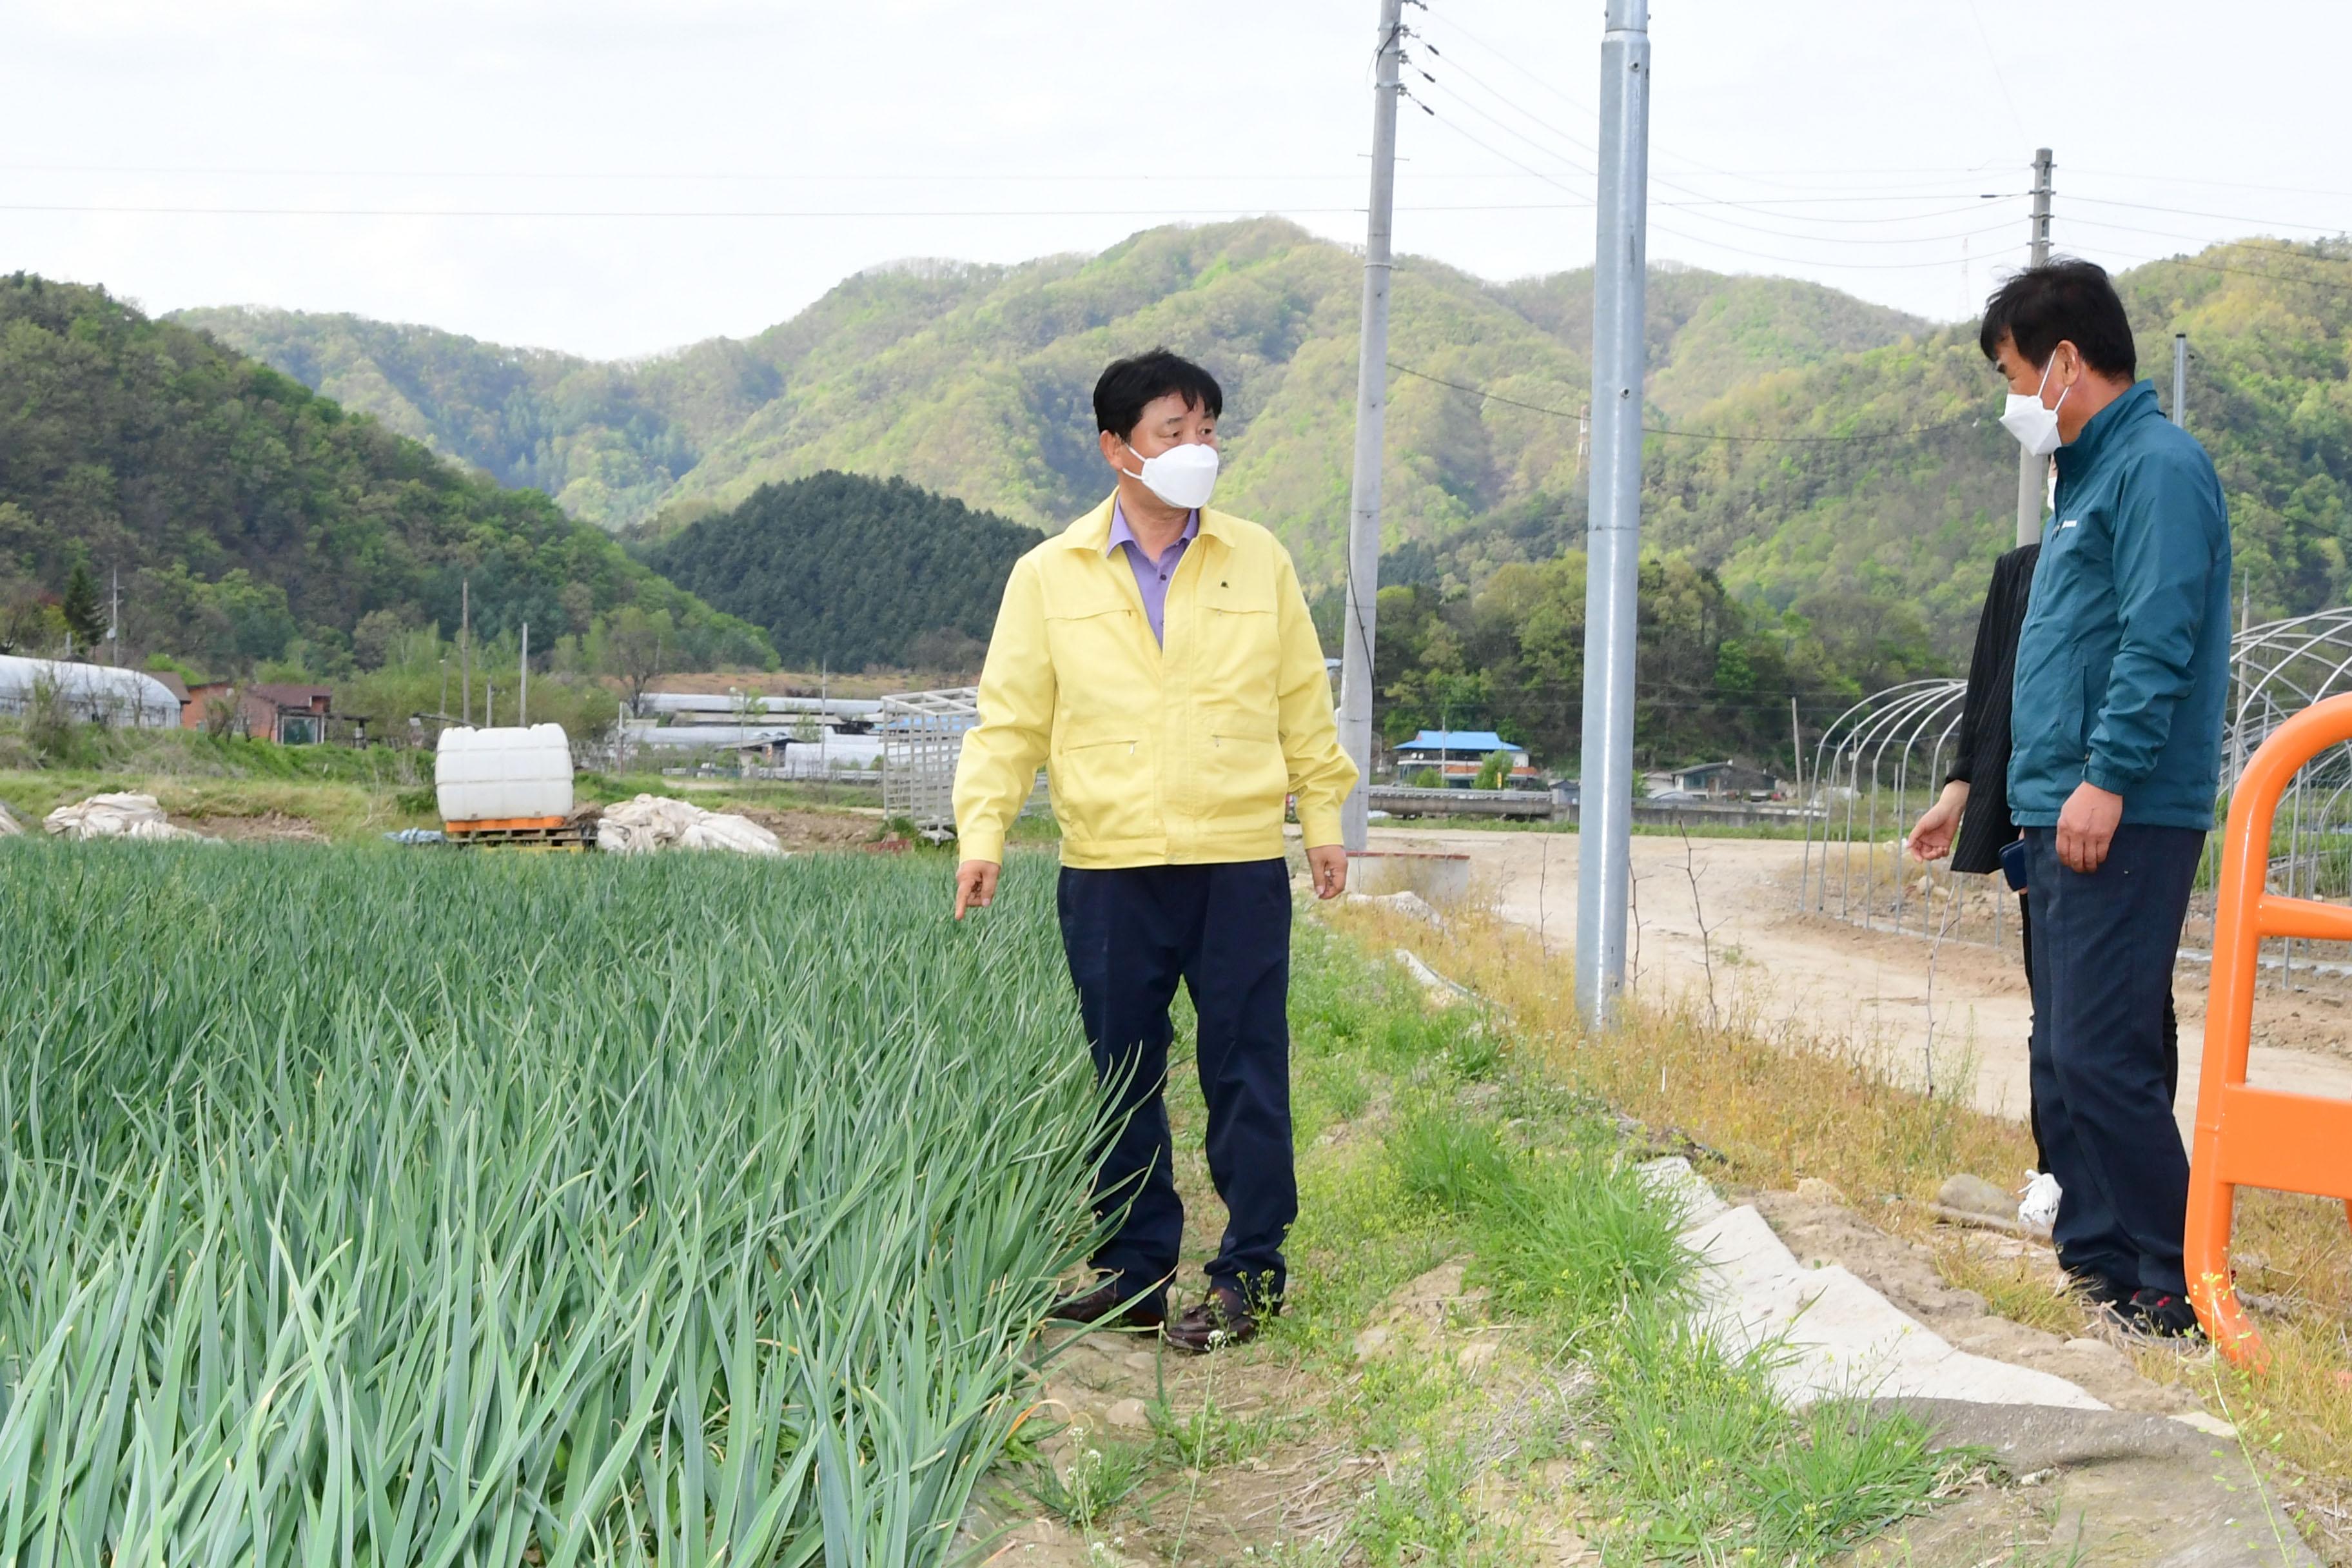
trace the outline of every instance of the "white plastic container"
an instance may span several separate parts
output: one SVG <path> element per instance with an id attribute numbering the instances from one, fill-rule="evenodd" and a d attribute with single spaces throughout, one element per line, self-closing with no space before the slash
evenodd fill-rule
<path id="1" fill-rule="evenodd" d="M 438 810 L 445 823 L 538 822 L 568 816 L 573 805 L 573 771 L 568 737 L 560 724 L 544 723 L 525 728 L 454 728 L 443 731 L 438 739 L 435 769 Z"/>

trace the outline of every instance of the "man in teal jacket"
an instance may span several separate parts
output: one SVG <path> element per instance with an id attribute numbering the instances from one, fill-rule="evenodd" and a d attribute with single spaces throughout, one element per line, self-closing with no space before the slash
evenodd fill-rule
<path id="1" fill-rule="evenodd" d="M 1979 344 L 2011 384 L 2004 424 L 2035 454 L 2055 452 L 2057 483 L 2015 664 L 2010 805 L 2026 842 L 2035 984 L 2032 1074 L 2046 1162 L 2063 1189 L 2054 1233 L 2061 1261 L 2080 1286 L 2137 1330 L 2160 1335 L 2195 1331 L 2181 1265 L 2188 1166 L 2174 1117 L 2160 1030 L 2186 905 L 2213 814 L 2230 658 L 2231 545 L 2225 501 L 2212 464 L 2197 441 L 2164 418 L 2152 384 L 2135 380 L 2136 351 L 2126 314 L 2105 271 L 2089 262 L 2061 260 L 2018 274 L 1988 301 Z"/>

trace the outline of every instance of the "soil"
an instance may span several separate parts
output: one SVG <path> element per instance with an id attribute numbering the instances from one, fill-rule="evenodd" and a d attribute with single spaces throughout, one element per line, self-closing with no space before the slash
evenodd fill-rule
<path id="1" fill-rule="evenodd" d="M 741 806 L 727 808 L 733 814 L 741 816 L 773 833 L 788 851 L 854 849 L 863 846 L 874 837 L 877 822 L 873 816 L 830 811 Z"/>
<path id="2" fill-rule="evenodd" d="M 169 816 L 171 824 L 232 843 L 329 843 L 331 838 L 309 819 L 270 809 L 254 815 L 230 816 Z"/>
<path id="3" fill-rule="evenodd" d="M 1968 907 L 1984 941 L 1932 940 L 1914 907 L 1906 931 L 1870 930 L 1797 908 L 1808 848 L 1800 841 L 1638 837 L 1632 841 L 1636 919 L 1628 965 L 1635 993 L 1706 999 L 1769 1033 L 1845 1046 L 1905 1083 L 1970 1071 L 1978 1108 L 2022 1121 L 2029 1101 L 2026 1051 L 2032 1008 L 2018 960 L 2013 908 L 2000 948 L 1990 945 L 1990 899 Z M 1381 828 L 1374 831 L 1375 848 L 1442 848 L 1471 855 L 1475 895 L 1563 952 L 1573 947 L 1580 840 L 1572 834 Z M 2322 975 L 2289 993 L 2264 984 L 2256 1003 L 2251 1078 L 2256 1083 L 2336 1098 L 2352 1098 L 2352 988 Z M 2185 1135 L 2194 1109 L 2204 1026 L 2205 973 L 2187 963 L 2175 973 L 2183 1090 L 2176 1106 Z"/>

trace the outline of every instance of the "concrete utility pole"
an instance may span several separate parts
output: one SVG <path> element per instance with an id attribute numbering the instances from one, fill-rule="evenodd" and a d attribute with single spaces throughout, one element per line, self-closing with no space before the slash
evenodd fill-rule
<path id="1" fill-rule="evenodd" d="M 2042 516 L 2050 459 L 2021 449 L 2017 498 L 2016 543 L 2020 546 L 2038 542 L 2042 535 Z M 2030 265 L 2042 267 L 2049 258 L 2053 159 L 2052 150 L 2043 147 L 2036 153 L 2030 226 Z"/>
<path id="2" fill-rule="evenodd" d="M 2173 343 L 2173 374 L 2171 421 L 2177 427 L 2185 428 L 2185 408 L 2188 347 L 2187 335 L 2182 332 L 2176 332 Z"/>
<path id="3" fill-rule="evenodd" d="M 519 658 L 519 687 L 517 724 L 528 727 L 527 707 L 528 694 L 529 622 L 523 621 L 520 627 L 520 651 Z"/>
<path id="4" fill-rule="evenodd" d="M 1608 0 L 1601 55 L 1590 489 L 1576 967 L 1577 1006 L 1590 1026 L 1605 1026 L 1612 1016 L 1623 984 L 1630 874 L 1630 837 L 1644 366 L 1647 138 L 1651 76 L 1646 0 Z"/>
<path id="5" fill-rule="evenodd" d="M 471 705 L 470 658 L 470 611 L 469 579 L 461 579 L 461 625 L 460 631 L 461 682 L 464 723 L 469 727 L 474 723 Z"/>
<path id="6" fill-rule="evenodd" d="M 1381 0 L 1374 101 L 1354 457 L 1349 534 L 1341 689 L 1338 722 L 1340 743 L 1359 769 L 1360 780 L 1342 805 L 1342 837 L 1347 849 L 1360 852 L 1368 840 L 1368 794 L 1371 774 L 1375 618 L 1381 541 L 1381 511 L 1389 309 L 1391 275 L 1391 223 L 1396 123 L 1402 36 L 1402 0 Z"/>

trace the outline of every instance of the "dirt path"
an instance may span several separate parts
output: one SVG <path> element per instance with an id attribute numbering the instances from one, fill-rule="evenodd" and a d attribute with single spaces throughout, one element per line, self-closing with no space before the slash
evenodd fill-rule
<path id="1" fill-rule="evenodd" d="M 1706 1005 L 1711 979 L 1715 1005 L 1765 1030 L 1846 1047 L 1907 1084 L 1944 1083 L 1967 1071 L 1979 1109 L 2022 1121 L 2028 1101 L 2027 1047 L 2032 1008 L 2013 945 L 2003 949 L 1860 929 L 1824 916 L 1798 913 L 1795 888 L 1805 847 L 1787 840 L 1633 838 L 1637 942 L 1628 963 L 1638 994 L 1680 995 Z M 1375 829 L 1374 847 L 1444 849 L 1471 855 L 1475 891 L 1507 921 L 1541 933 L 1548 946 L 1566 953 L 1574 946 L 1579 837 L 1466 829 Z M 2282 1089 L 2352 1099 L 2352 1005 L 2331 992 L 2263 993 L 2257 1005 L 2252 1079 Z M 2174 986 L 2180 1022 L 2180 1088 L 2176 1111 L 2185 1136 L 2193 1118 L 2204 1021 L 2204 974 L 2184 963 Z"/>

